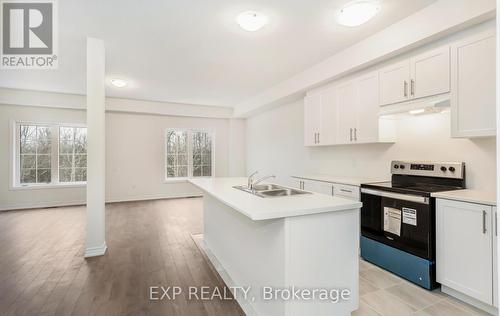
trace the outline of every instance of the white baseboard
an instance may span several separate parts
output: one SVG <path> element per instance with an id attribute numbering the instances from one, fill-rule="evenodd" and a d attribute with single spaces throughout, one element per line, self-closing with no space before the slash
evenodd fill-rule
<path id="1" fill-rule="evenodd" d="M 8 211 L 28 209 L 33 209 L 55 207 L 73 206 L 86 205 L 86 201 L 80 200 L 82 201 L 63 201 L 47 202 L 27 203 L 15 204 L 0 206 L 0 212 L 4 211 Z M 203 195 L 185 194 L 187 195 L 165 196 L 167 195 L 159 196 L 139 196 L 133 197 L 115 198 L 107 199 L 105 203 L 114 203 L 123 202 L 142 201 L 150 200 L 169 199 L 184 198 L 195 197 L 199 197 Z"/>
<path id="2" fill-rule="evenodd" d="M 6 211 L 26 209 L 33 209 L 44 208 L 55 207 L 72 206 L 85 205 L 87 201 L 80 200 L 78 201 L 66 201 L 44 202 L 28 203 L 12 204 L 8 205 L 0 206 L 0 211 Z"/>
<path id="3" fill-rule="evenodd" d="M 484 311 L 492 315 L 498 315 L 498 308 L 495 307 L 482 302 L 465 294 L 464 294 L 446 286 L 442 285 L 441 286 L 441 291 L 457 299 Z"/>
<path id="4" fill-rule="evenodd" d="M 95 247 L 92 247 L 86 248 L 84 256 L 86 258 L 104 255 L 107 249 L 107 246 L 105 242 L 104 241 L 103 245 Z"/>

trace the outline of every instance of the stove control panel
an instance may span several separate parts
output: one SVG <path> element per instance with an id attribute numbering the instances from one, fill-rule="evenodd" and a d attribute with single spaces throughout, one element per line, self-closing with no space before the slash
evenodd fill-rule
<path id="1" fill-rule="evenodd" d="M 465 163 L 461 162 L 426 162 L 404 161 L 391 161 L 391 174 L 407 175 L 424 176 L 437 177 L 448 178 L 463 179 L 465 175 Z"/>

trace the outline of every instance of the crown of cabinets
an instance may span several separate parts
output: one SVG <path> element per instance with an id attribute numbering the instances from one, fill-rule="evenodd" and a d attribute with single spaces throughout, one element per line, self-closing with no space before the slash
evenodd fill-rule
<path id="1" fill-rule="evenodd" d="M 441 48 L 426 52 L 417 56 L 402 61 L 383 68 L 379 71 L 380 79 L 380 106 L 386 105 L 408 101 L 408 100 L 422 98 L 445 93 L 450 92 L 450 48 L 447 46 Z"/>
<path id="2" fill-rule="evenodd" d="M 393 122 L 379 118 L 379 84 L 378 71 L 352 79 L 344 84 L 325 89 L 320 92 L 306 96 L 304 104 L 304 134 L 305 146 L 314 146 L 382 142 L 394 142 L 394 134 Z"/>

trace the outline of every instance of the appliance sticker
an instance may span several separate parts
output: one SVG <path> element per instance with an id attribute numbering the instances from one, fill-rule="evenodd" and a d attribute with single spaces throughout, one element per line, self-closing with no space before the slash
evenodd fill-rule
<path id="1" fill-rule="evenodd" d="M 403 216 L 403 223 L 406 224 L 410 225 L 417 226 L 417 213 L 416 209 L 406 208 L 402 208 Z"/>
<path id="2" fill-rule="evenodd" d="M 401 210 L 399 209 L 392 208 L 388 207 L 384 207 L 384 231 L 400 236 L 401 230 Z"/>

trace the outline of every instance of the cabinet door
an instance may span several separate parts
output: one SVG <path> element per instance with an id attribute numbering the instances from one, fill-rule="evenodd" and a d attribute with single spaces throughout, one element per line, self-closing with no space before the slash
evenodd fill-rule
<path id="1" fill-rule="evenodd" d="M 411 70 L 410 93 L 410 98 L 419 98 L 450 92 L 450 50 L 449 45 L 414 57 L 410 61 Z"/>
<path id="2" fill-rule="evenodd" d="M 304 100 L 304 142 L 305 146 L 313 146 L 317 145 L 317 134 L 320 130 L 321 118 L 321 94 L 313 94 L 315 95 L 306 96 Z"/>
<path id="3" fill-rule="evenodd" d="M 438 198 L 436 214 L 436 264 L 437 272 L 436 277 L 438 282 L 453 289 L 490 305 L 492 304 L 493 289 L 492 250 L 492 233 L 491 220 L 492 210 L 490 206 L 439 199 Z"/>
<path id="4" fill-rule="evenodd" d="M 410 74 L 409 59 L 401 62 L 394 64 L 384 68 L 379 71 L 380 85 L 380 105 L 384 105 L 402 102 L 409 99 L 409 82 Z"/>
<path id="5" fill-rule="evenodd" d="M 322 93 L 321 98 L 321 130 L 318 137 L 320 145 L 328 145 L 335 144 L 337 140 L 338 127 L 338 108 L 337 89 L 334 87 L 326 90 Z"/>
<path id="6" fill-rule="evenodd" d="M 356 102 L 357 104 L 355 86 L 353 82 L 349 82 L 338 87 L 337 90 L 337 101 L 339 117 L 338 122 L 338 133 L 337 144 L 344 144 L 354 142 L 354 129 L 357 125 L 356 120 Z"/>
<path id="7" fill-rule="evenodd" d="M 302 180 L 304 184 L 304 190 L 322 194 L 333 195 L 334 190 L 332 184 L 327 182 L 311 180 L 303 179 Z"/>
<path id="8" fill-rule="evenodd" d="M 461 137 L 494 136 L 496 132 L 495 113 L 495 79 L 496 81 L 495 72 L 495 35 L 493 31 L 489 31 L 460 42 L 452 46 L 451 99 L 452 131 L 452 137 Z"/>
<path id="9" fill-rule="evenodd" d="M 356 108 L 356 116 L 357 122 L 355 127 L 354 138 L 355 141 L 360 143 L 377 142 L 379 138 L 379 83 L 378 72 L 374 72 L 355 80 L 357 101 Z"/>

